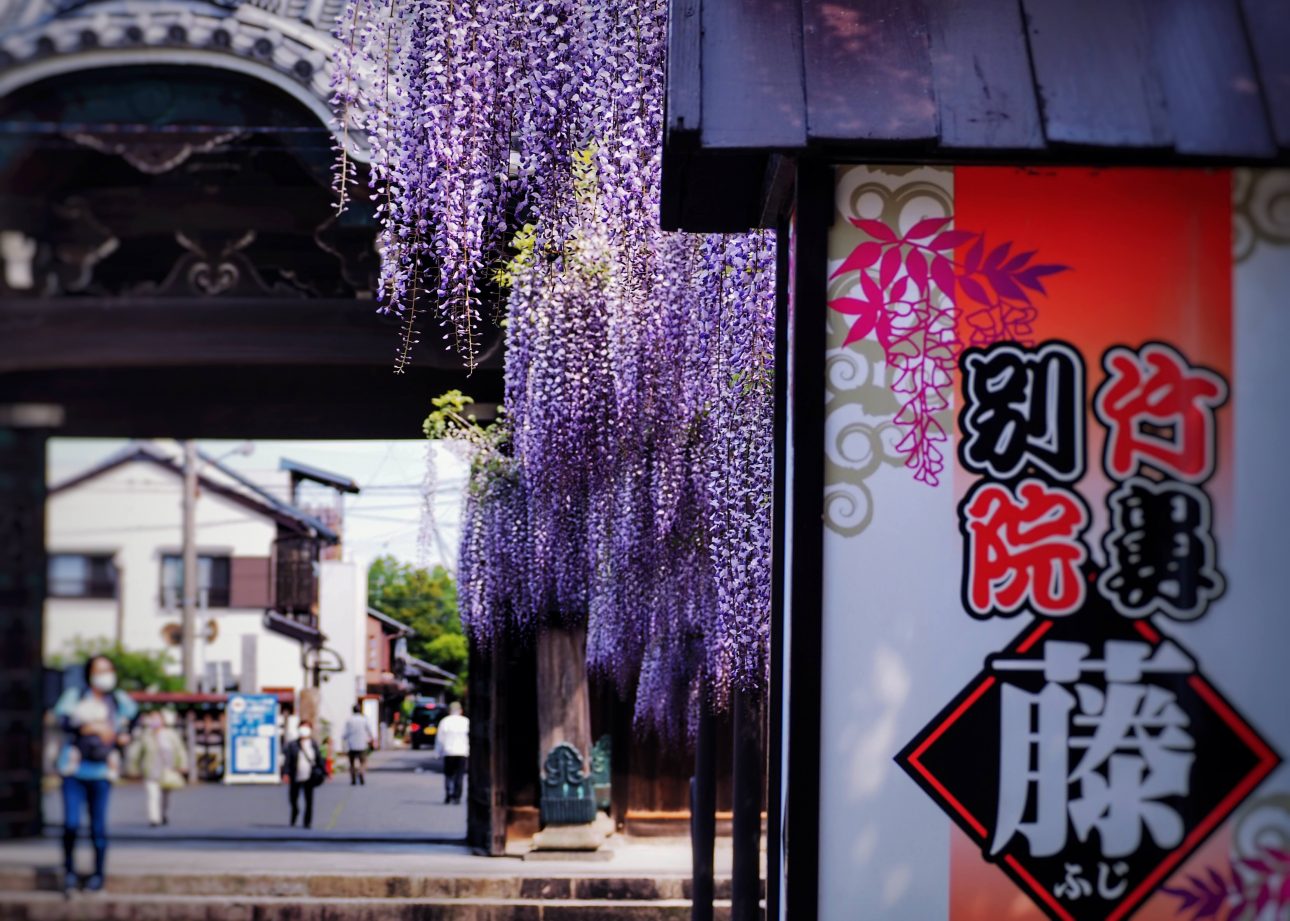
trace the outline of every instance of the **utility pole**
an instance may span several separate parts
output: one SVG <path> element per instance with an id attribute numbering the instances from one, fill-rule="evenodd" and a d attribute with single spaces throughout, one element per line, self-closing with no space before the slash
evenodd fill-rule
<path id="1" fill-rule="evenodd" d="M 197 492 L 197 456 L 195 442 L 186 439 L 183 443 L 182 555 L 182 633 L 181 652 L 182 672 L 187 692 L 195 692 L 198 687 L 198 678 L 194 666 L 194 647 L 196 640 L 196 602 L 198 590 L 198 564 L 195 529 L 195 508 Z"/>

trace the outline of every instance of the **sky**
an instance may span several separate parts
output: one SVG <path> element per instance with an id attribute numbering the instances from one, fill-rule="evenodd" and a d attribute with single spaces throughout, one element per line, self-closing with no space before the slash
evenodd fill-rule
<path id="1" fill-rule="evenodd" d="M 418 440 L 396 441 L 242 441 L 198 440 L 199 449 L 286 501 L 288 476 L 277 467 L 283 457 L 349 478 L 360 486 L 360 494 L 344 496 L 344 551 L 346 559 L 368 561 L 388 553 L 403 561 L 423 565 L 442 563 L 454 571 L 459 529 L 460 506 L 467 470 L 466 464 L 443 444 Z M 101 461 L 129 443 L 120 439 L 82 439 L 54 438 L 48 443 L 47 482 L 54 485 Z M 422 527 L 428 449 L 434 451 L 438 486 L 435 492 L 435 525 L 424 544 L 419 539 Z M 174 442 L 157 442 L 167 450 L 178 450 Z M 242 454 L 249 444 L 251 453 Z"/>

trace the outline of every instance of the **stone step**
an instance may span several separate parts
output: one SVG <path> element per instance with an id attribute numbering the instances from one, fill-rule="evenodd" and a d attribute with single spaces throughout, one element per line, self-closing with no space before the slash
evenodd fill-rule
<path id="1" fill-rule="evenodd" d="M 679 876 L 642 877 L 622 876 L 522 876 L 501 874 L 466 876 L 411 876 L 343 874 L 126 873 L 108 874 L 107 893 L 125 896 L 182 896 L 344 899 L 464 899 L 584 901 L 588 900 L 649 902 L 687 900 L 691 897 L 691 879 Z M 61 873 L 52 868 L 0 871 L 0 893 L 55 891 L 61 887 Z M 714 892 L 719 899 L 730 898 L 730 878 L 717 878 Z"/>
<path id="2" fill-rule="evenodd" d="M 10 921 L 278 921 L 490 921 L 690 921 L 690 902 L 682 899 L 628 900 L 598 899 L 366 898 L 268 897 L 128 894 L 109 892 L 90 894 L 79 893 L 67 900 L 59 893 L 30 891 L 26 892 L 0 892 L 0 916 Z M 715 917 L 720 921 L 729 919 L 729 901 L 721 901 L 715 907 Z"/>

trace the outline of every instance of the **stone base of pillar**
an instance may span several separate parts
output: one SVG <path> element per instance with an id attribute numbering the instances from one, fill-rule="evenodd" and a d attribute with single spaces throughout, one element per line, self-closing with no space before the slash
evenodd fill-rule
<path id="1" fill-rule="evenodd" d="M 597 812 L 596 818 L 592 823 L 573 825 L 549 825 L 534 835 L 532 842 L 532 852 L 577 852 L 583 855 L 600 850 L 614 830 L 613 820 L 604 812 Z"/>
<path id="2" fill-rule="evenodd" d="M 557 852 L 573 852 L 581 856 L 587 856 L 592 853 L 600 852 L 607 838 L 602 824 L 597 822 L 578 825 L 554 825 L 548 826 L 534 835 L 530 854 Z M 609 857 L 609 851 L 603 852 Z"/>

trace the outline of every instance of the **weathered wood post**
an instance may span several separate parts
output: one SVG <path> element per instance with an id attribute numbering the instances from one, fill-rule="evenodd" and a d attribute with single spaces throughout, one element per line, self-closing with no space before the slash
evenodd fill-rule
<path id="1" fill-rule="evenodd" d="M 735 921 L 756 921 L 760 916 L 760 851 L 763 766 L 761 704 L 759 695 L 738 689 L 732 700 L 733 722 L 733 817 L 732 841 L 733 850 L 731 918 Z"/>
<path id="2" fill-rule="evenodd" d="M 45 453 L 48 434 L 60 421 L 61 412 L 57 407 L 0 405 L 0 506 L 0 675 L 4 675 L 0 688 L 5 720 L 3 746 L 12 767 L 6 797 L 0 808 L 0 838 L 38 835 L 41 828 L 41 751 L 43 706 L 41 657 L 42 613 L 46 587 L 45 522 Z"/>
<path id="3" fill-rule="evenodd" d="M 570 744 L 586 758 L 591 749 L 590 701 L 586 670 L 586 628 L 560 626 L 541 630 L 537 642 L 537 685 L 539 736 L 539 770 L 547 754 L 562 742 Z"/>
<path id="4" fill-rule="evenodd" d="M 715 723 L 710 704 L 705 699 L 701 706 L 695 748 L 695 773 L 691 780 L 692 899 L 692 921 L 713 921 L 716 776 L 715 755 Z"/>
<path id="5" fill-rule="evenodd" d="M 539 634 L 537 645 L 537 686 L 539 737 L 539 769 L 544 778 L 543 789 L 546 797 L 552 770 L 581 776 L 590 762 L 591 742 L 590 695 L 586 670 L 586 631 L 584 626 L 560 626 L 550 626 Z M 534 837 L 534 850 L 597 850 L 610 830 L 595 823 L 595 801 L 588 781 L 586 793 L 591 803 L 586 823 L 570 822 L 567 814 Z M 574 749 L 582 763 L 573 767 L 564 759 L 552 760 L 564 745 Z M 568 787 L 569 777 L 556 777 L 557 786 Z"/>

